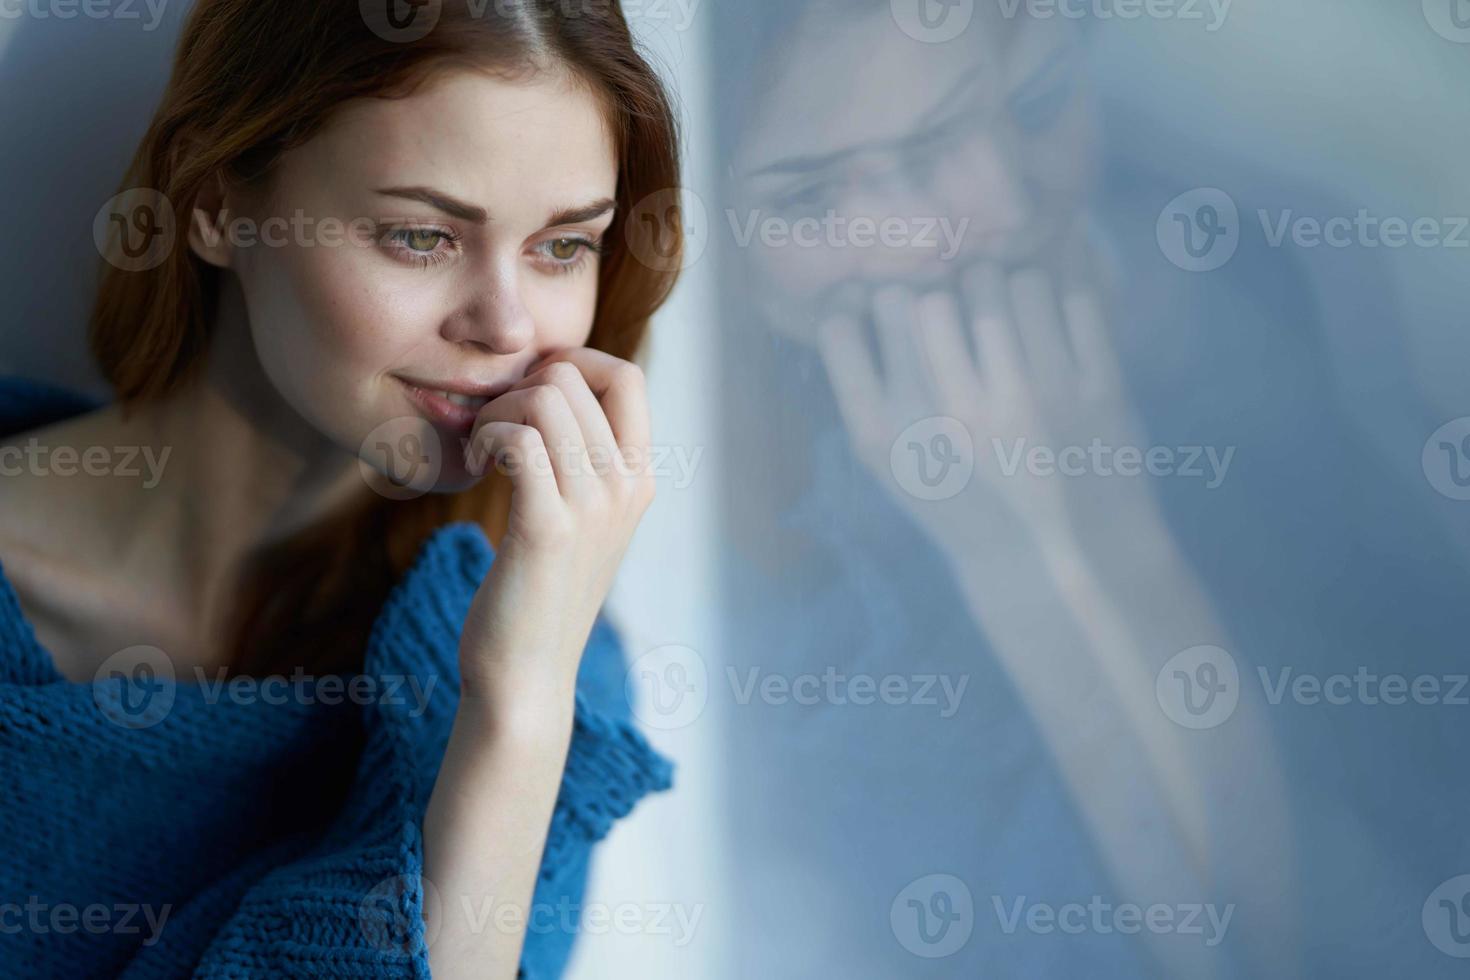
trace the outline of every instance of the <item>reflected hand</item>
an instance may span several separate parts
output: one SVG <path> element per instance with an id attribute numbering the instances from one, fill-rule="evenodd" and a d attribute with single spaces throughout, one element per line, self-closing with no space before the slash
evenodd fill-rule
<path id="1" fill-rule="evenodd" d="M 859 456 L 954 562 L 969 563 L 1013 537 L 1016 519 L 1031 540 L 1069 539 L 1098 524 L 1153 514 L 1152 500 L 1142 479 L 1107 475 L 1087 451 L 1095 442 L 1106 448 L 1142 445 L 1096 292 L 1084 287 L 1060 292 L 1047 273 L 1033 269 L 1007 274 L 994 265 L 982 263 L 962 276 L 962 297 L 946 289 L 919 295 L 902 286 L 883 287 L 872 300 L 880 363 L 874 364 L 855 319 L 846 313 L 832 316 L 821 327 L 821 352 L 845 422 Z M 894 442 L 914 421 L 944 415 L 959 422 L 973 445 L 975 469 L 970 484 L 950 499 L 928 500 L 904 491 L 895 471 Z M 1014 519 L 997 519 L 999 509 Z"/>

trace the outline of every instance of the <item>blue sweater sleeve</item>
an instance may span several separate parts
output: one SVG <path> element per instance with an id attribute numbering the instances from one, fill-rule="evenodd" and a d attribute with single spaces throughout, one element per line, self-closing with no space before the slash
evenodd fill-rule
<path id="1" fill-rule="evenodd" d="M 192 961 L 197 978 L 239 978 L 264 976 L 429 978 L 428 945 L 423 918 L 425 901 L 450 901 L 423 878 L 422 819 L 447 741 L 457 702 L 457 637 L 473 590 L 419 595 L 411 583 L 458 578 L 467 585 L 479 583 L 492 553 L 477 531 L 450 532 L 433 540 L 405 588 L 389 600 L 370 645 L 367 667 L 387 685 L 401 678 L 430 693 L 424 701 L 385 698 L 365 709 L 366 739 L 348 800 L 327 834 L 314 841 L 289 840 L 261 855 L 177 914 L 207 920 L 227 909 L 218 930 L 190 928 L 186 919 L 171 935 L 184 939 L 211 936 L 201 950 L 165 943 L 139 951 L 125 977 L 181 976 L 175 967 Z M 591 849 L 645 794 L 671 786 L 672 767 L 634 728 L 619 684 L 625 658 L 620 636 L 605 616 L 599 616 L 590 635 L 578 680 L 572 737 L 538 877 L 518 975 L 529 980 L 550 980 L 563 974 L 578 927 Z M 466 914 L 458 900 L 444 914 Z M 470 914 L 483 914 L 473 902 Z"/>

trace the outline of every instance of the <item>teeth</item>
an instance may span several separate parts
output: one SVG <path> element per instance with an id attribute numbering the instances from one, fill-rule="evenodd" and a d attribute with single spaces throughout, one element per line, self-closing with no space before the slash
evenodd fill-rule
<path id="1" fill-rule="evenodd" d="M 486 398 L 444 391 L 437 392 L 437 394 L 454 404 L 465 408 L 474 409 L 480 408 L 487 402 Z"/>

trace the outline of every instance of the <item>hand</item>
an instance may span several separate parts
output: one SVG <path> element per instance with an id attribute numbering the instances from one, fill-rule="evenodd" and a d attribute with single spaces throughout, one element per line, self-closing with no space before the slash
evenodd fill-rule
<path id="1" fill-rule="evenodd" d="M 1049 472 L 1028 465 L 1027 454 L 1036 446 L 1058 453 L 1068 447 L 1089 447 L 1096 438 L 1106 447 L 1139 446 L 1138 431 L 1095 293 L 1076 287 L 1060 298 L 1050 276 L 1036 269 L 1006 274 L 992 264 L 970 268 L 962 280 L 963 298 L 945 290 L 916 296 L 904 287 L 886 286 L 874 295 L 872 315 L 879 342 L 881 377 L 852 316 L 836 315 L 821 326 L 821 351 L 845 422 L 860 457 L 953 561 L 962 567 L 996 551 L 998 542 L 1025 548 L 1014 536 L 1017 522 L 1031 539 L 1052 540 L 1154 511 L 1142 478 Z M 911 423 L 933 416 L 949 416 L 962 424 L 973 443 L 975 470 L 969 486 L 946 500 L 925 500 L 905 492 L 894 477 L 890 453 L 895 440 Z M 967 331 L 979 356 L 965 343 Z"/>
<path id="2" fill-rule="evenodd" d="M 482 408 L 471 434 L 467 462 L 470 473 L 480 476 L 491 463 L 510 478 L 512 488 L 507 526 L 490 571 L 473 600 L 461 641 L 462 694 L 512 705 L 561 703 L 568 713 L 581 653 L 636 527 L 655 495 L 655 481 L 648 466 L 650 423 L 644 374 L 636 364 L 587 347 L 560 351 L 540 361 L 525 378 Z M 523 697 L 529 684 L 546 697 Z"/>

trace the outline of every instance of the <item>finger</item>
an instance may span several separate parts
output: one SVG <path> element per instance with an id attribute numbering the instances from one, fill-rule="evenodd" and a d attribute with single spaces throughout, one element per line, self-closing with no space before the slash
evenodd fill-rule
<path id="1" fill-rule="evenodd" d="M 825 369 L 846 427 L 856 445 L 881 430 L 880 405 L 880 381 L 868 347 L 859 331 L 860 325 L 854 317 L 846 314 L 834 314 L 819 325 L 819 346 Z"/>
<path id="2" fill-rule="evenodd" d="M 582 439 L 580 427 L 563 393 L 552 385 L 543 384 L 505 392 L 482 408 L 475 423 L 476 429 L 492 420 L 532 426 L 539 431 L 561 494 L 564 498 L 571 499 L 581 495 L 585 480 L 579 479 L 592 471 Z"/>
<path id="3" fill-rule="evenodd" d="M 483 475 L 491 465 L 511 481 L 513 495 L 529 517 L 538 517 L 553 500 L 559 500 L 559 489 L 553 470 L 546 460 L 546 450 L 541 433 L 533 427 L 509 422 L 492 420 L 479 425 L 471 437 L 466 459 L 467 470 L 474 475 Z"/>
<path id="4" fill-rule="evenodd" d="M 1063 309 L 1072 346 L 1076 353 L 1080 374 L 1091 383 L 1104 386 L 1115 384 L 1121 377 L 1121 368 L 1112 342 L 1107 330 L 1105 316 L 1096 292 L 1079 289 L 1068 294 L 1063 300 Z"/>
<path id="5" fill-rule="evenodd" d="M 643 370 L 635 363 L 592 348 L 578 347 L 555 352 L 531 367 L 536 370 L 559 361 L 571 362 L 580 370 L 590 390 L 598 400 L 619 448 L 647 452 L 651 439 L 651 424 L 646 380 Z"/>
<path id="6" fill-rule="evenodd" d="M 1033 268 L 1015 272 L 1010 279 L 1012 307 L 1030 376 L 1044 385 L 1060 383 L 1076 374 L 1064 333 L 1062 317 L 1050 279 L 1042 270 Z"/>
<path id="7" fill-rule="evenodd" d="M 951 413 L 959 410 L 959 406 L 974 403 L 981 395 L 979 376 L 965 341 L 962 316 L 957 299 L 948 289 L 925 294 L 918 302 L 918 346 L 937 385 L 943 403 Z"/>
<path id="8" fill-rule="evenodd" d="M 900 397 L 899 404 L 911 404 L 917 394 L 932 387 L 933 379 L 926 374 L 921 355 L 915 348 L 914 335 L 917 313 L 913 291 L 901 286 L 889 285 L 881 288 L 874 294 L 873 316 L 884 383 L 890 394 Z"/>
<path id="9" fill-rule="evenodd" d="M 965 274 L 962 283 L 978 358 L 983 388 L 992 392 L 1013 389 L 1019 385 L 1024 374 L 1020 350 L 1013 330 L 1003 274 L 997 265 L 988 262 L 976 265 Z"/>
<path id="10" fill-rule="evenodd" d="M 590 458 L 611 460 L 617 449 L 617 442 L 604 410 L 580 369 L 569 360 L 558 360 L 533 371 L 510 389 L 512 391 L 541 384 L 551 384 L 563 392 L 580 429 L 583 442 Z"/>

